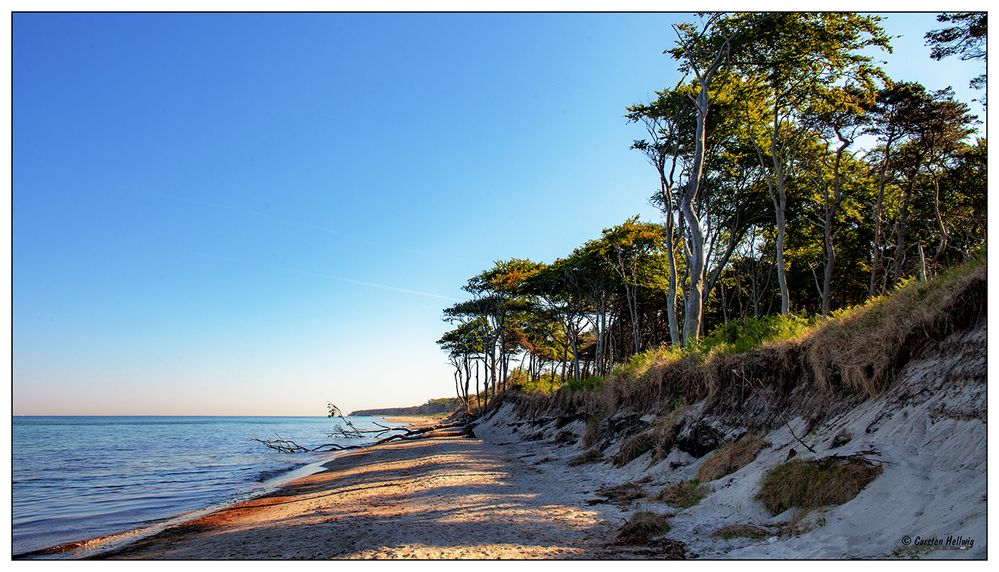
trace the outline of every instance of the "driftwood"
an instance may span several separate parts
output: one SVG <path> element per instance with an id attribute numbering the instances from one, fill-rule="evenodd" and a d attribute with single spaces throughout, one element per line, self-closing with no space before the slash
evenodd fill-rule
<path id="1" fill-rule="evenodd" d="M 788 422 L 785 422 L 786 425 L 792 437 L 796 440 L 803 446 L 807 448 L 812 454 L 816 453 L 815 449 L 806 444 L 802 439 L 797 436 L 792 428 Z"/>
<path id="2" fill-rule="evenodd" d="M 377 429 L 357 429 L 350 421 L 346 419 L 335 405 L 328 403 L 329 417 L 338 417 L 342 423 L 335 425 L 335 431 L 329 434 L 330 438 L 351 439 L 373 436 L 379 437 L 388 433 L 394 434 L 379 439 L 372 443 L 360 445 L 345 445 L 338 443 L 325 443 L 311 448 L 303 446 L 290 439 L 286 439 L 277 434 L 275 439 L 252 439 L 272 449 L 286 453 L 297 453 L 343 451 L 371 447 L 394 441 L 410 440 L 433 437 L 456 436 L 470 436 L 470 427 L 465 423 L 450 423 L 418 428 L 392 427 L 373 422 Z"/>

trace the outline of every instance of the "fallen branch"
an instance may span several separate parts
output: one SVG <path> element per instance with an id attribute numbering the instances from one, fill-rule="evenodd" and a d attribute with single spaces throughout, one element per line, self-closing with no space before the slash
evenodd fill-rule
<path id="1" fill-rule="evenodd" d="M 795 434 L 794 430 L 793 430 L 788 422 L 785 423 L 792 437 L 811 452 L 814 454 L 816 451 Z"/>
<path id="2" fill-rule="evenodd" d="M 391 427 L 380 425 L 383 429 L 375 430 L 358 430 L 348 423 L 353 428 L 353 432 L 345 438 L 353 438 L 369 434 L 383 434 L 387 432 L 396 432 L 395 434 L 378 440 L 372 443 L 360 445 L 345 445 L 338 443 L 325 443 L 311 448 L 303 446 L 291 440 L 282 438 L 278 435 L 276 439 L 265 439 L 253 438 L 252 440 L 261 443 L 270 448 L 285 453 L 327 452 L 351 450 L 371 447 L 398 440 L 410 440 L 434 437 L 457 436 L 466 436 L 470 434 L 470 430 L 465 423 L 452 423 L 412 429 L 407 427 Z M 329 436 L 339 436 L 336 432 Z M 450 429 L 460 429 L 454 432 Z"/>

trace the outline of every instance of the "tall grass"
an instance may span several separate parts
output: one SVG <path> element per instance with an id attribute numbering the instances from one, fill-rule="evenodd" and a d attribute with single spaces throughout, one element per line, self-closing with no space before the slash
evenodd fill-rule
<path id="1" fill-rule="evenodd" d="M 767 343 L 774 343 L 792 341 L 808 333 L 816 323 L 816 319 L 794 314 L 782 315 L 738 319 L 729 321 L 716 327 L 695 346 L 695 350 L 703 354 L 717 353 L 722 354 L 744 353 L 762 346 Z"/>
<path id="2" fill-rule="evenodd" d="M 958 328 L 972 324 L 985 315 L 987 271 L 985 261 L 981 258 L 962 265 L 926 282 L 910 281 L 903 283 L 891 294 L 875 298 L 862 305 L 837 311 L 818 326 L 805 345 L 807 362 L 819 387 L 831 390 L 841 385 L 875 397 L 889 387 L 898 368 L 912 355 L 927 344 L 943 337 Z"/>
<path id="3" fill-rule="evenodd" d="M 523 405 L 536 414 L 543 410 L 556 410 L 607 417 L 624 407 L 643 413 L 667 414 L 676 400 L 691 404 L 710 396 L 728 397 L 728 407 L 737 412 L 747 395 L 766 388 L 774 395 L 788 395 L 795 387 L 810 384 L 827 395 L 838 391 L 874 397 L 886 390 L 894 380 L 902 364 L 926 346 L 960 329 L 971 327 L 985 316 L 986 264 L 983 256 L 926 282 L 909 281 L 892 292 L 861 305 L 837 311 L 830 317 L 777 316 L 733 321 L 717 327 L 691 349 L 656 348 L 632 356 L 604 378 L 587 378 L 545 397 L 524 396 Z"/>

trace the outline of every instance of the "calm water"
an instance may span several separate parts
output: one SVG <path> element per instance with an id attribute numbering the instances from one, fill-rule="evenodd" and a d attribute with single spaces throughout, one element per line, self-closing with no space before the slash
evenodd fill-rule
<path id="1" fill-rule="evenodd" d="M 291 470 L 329 457 L 329 454 L 284 454 L 270 450 L 250 438 L 273 438 L 276 434 L 308 447 L 332 441 L 326 434 L 333 430 L 334 420 L 322 417 L 14 417 L 13 422 L 13 554 L 20 553 L 152 525 L 182 513 L 238 499 L 261 492 Z M 349 419 L 359 428 L 370 427 L 375 418 L 357 417 Z M 350 444 L 366 442 L 354 439 Z"/>

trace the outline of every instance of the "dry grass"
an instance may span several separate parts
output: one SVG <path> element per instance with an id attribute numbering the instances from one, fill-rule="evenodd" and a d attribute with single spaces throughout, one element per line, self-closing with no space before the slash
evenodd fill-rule
<path id="1" fill-rule="evenodd" d="M 665 516 L 645 511 L 640 511 L 632 515 L 619 531 L 616 540 L 617 544 L 632 545 L 640 545 L 649 544 L 652 539 L 665 534 L 670 530 L 669 522 Z"/>
<path id="2" fill-rule="evenodd" d="M 653 462 L 656 463 L 661 461 L 667 457 L 674 447 L 676 439 L 685 422 L 682 415 L 686 410 L 686 408 L 681 408 L 666 416 L 660 417 L 656 422 L 651 432 L 655 442 L 653 456 Z"/>
<path id="3" fill-rule="evenodd" d="M 670 484 L 663 488 L 657 496 L 657 498 L 677 508 L 688 508 L 697 504 L 710 492 L 710 488 L 695 479 Z"/>
<path id="4" fill-rule="evenodd" d="M 760 451 L 768 445 L 763 439 L 751 432 L 736 441 L 724 445 L 703 462 L 696 473 L 696 478 L 702 482 L 709 482 L 736 471 L 752 462 L 757 456 Z"/>
<path id="5" fill-rule="evenodd" d="M 596 494 L 605 498 L 609 502 L 621 504 L 636 500 L 644 497 L 645 493 L 641 485 L 635 482 L 628 482 L 620 485 L 598 489 Z"/>
<path id="6" fill-rule="evenodd" d="M 577 466 L 585 464 L 595 463 L 601 461 L 603 456 L 603 451 L 598 448 L 592 448 L 585 451 L 576 457 L 570 460 L 568 464 L 571 466 Z"/>
<path id="7" fill-rule="evenodd" d="M 983 257 L 923 283 L 912 281 L 892 293 L 853 308 L 841 310 L 788 339 L 772 340 L 750 351 L 739 353 L 651 350 L 618 367 L 598 387 L 575 391 L 560 390 L 551 395 L 521 394 L 516 399 L 520 413 L 532 418 L 568 411 L 591 416 L 583 447 L 590 447 L 600 439 L 601 421 L 624 409 L 643 414 L 662 414 L 667 405 L 681 399 L 689 405 L 710 397 L 709 407 L 736 416 L 743 415 L 743 405 L 754 395 L 780 399 L 806 399 L 797 389 L 815 386 L 823 391 L 808 393 L 808 411 L 820 417 L 830 399 L 837 397 L 875 397 L 891 386 L 900 367 L 929 344 L 977 323 L 985 315 L 986 293 L 986 265 Z M 662 460 L 672 447 L 671 427 L 663 424 L 655 438 L 655 459 Z M 771 429 L 775 419 L 760 412 L 754 429 Z M 789 401 L 780 407 L 792 407 Z"/>
<path id="8" fill-rule="evenodd" d="M 723 539 L 744 538 L 759 540 L 765 539 L 773 535 L 769 530 L 758 526 L 746 524 L 735 524 L 722 527 L 715 531 L 712 536 Z"/>
<path id="9" fill-rule="evenodd" d="M 986 266 L 982 260 L 954 269 L 927 282 L 909 282 L 890 295 L 876 298 L 861 306 L 837 312 L 816 330 L 805 343 L 807 360 L 817 385 L 827 389 L 843 386 L 875 396 L 887 389 L 893 381 L 898 366 L 928 343 L 941 338 L 960 328 L 969 326 L 985 315 L 986 279 Z"/>
<path id="10" fill-rule="evenodd" d="M 620 467 L 626 465 L 656 447 L 656 441 L 652 432 L 647 431 L 630 436 L 624 440 L 618 453 L 614 455 L 613 459 L 614 465 Z"/>
<path id="11" fill-rule="evenodd" d="M 591 414 L 587 417 L 586 427 L 583 437 L 582 443 L 584 447 L 591 447 L 596 444 L 600 437 L 600 426 L 606 416 L 601 413 Z"/>
<path id="12" fill-rule="evenodd" d="M 577 437 L 573 432 L 566 430 L 562 430 L 552 441 L 552 443 L 559 446 L 573 444 L 577 441 Z"/>
<path id="13" fill-rule="evenodd" d="M 769 512 L 774 515 L 779 514 L 793 507 L 808 509 L 825 506 L 842 504 L 852 499 L 882 472 L 882 468 L 863 460 L 832 457 L 824 459 L 806 461 L 797 459 L 775 466 L 764 475 L 759 491 L 754 498 L 760 501 Z"/>

